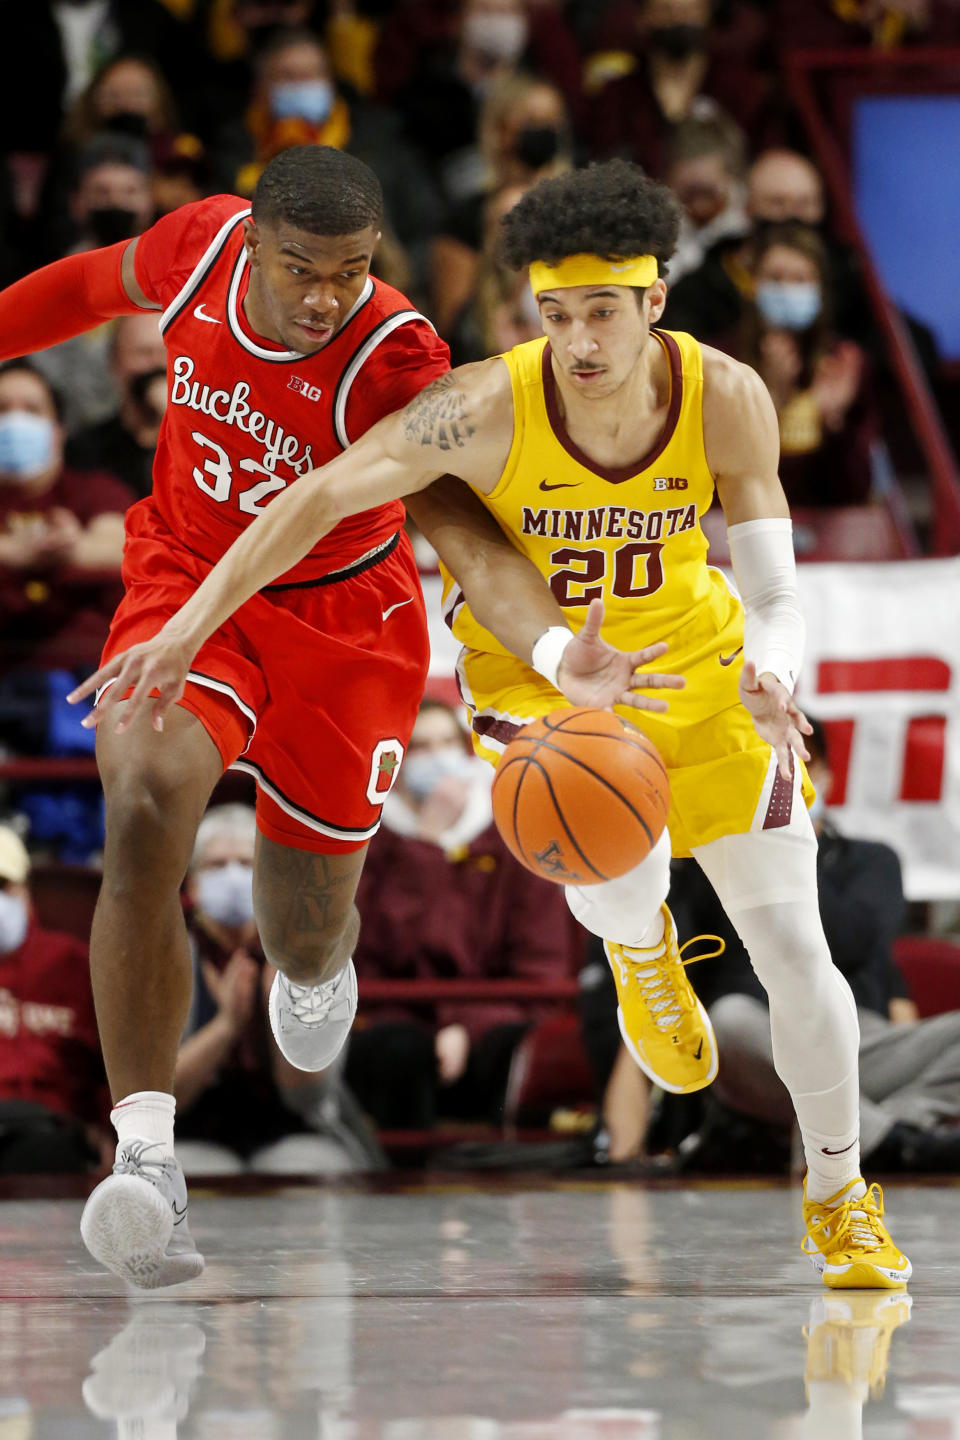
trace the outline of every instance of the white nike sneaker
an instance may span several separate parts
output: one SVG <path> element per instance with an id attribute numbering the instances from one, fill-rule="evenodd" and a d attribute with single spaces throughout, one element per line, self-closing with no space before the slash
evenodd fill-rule
<path id="1" fill-rule="evenodd" d="M 81 1235 L 89 1254 L 108 1269 L 141 1289 L 154 1289 L 197 1278 L 205 1266 L 189 1231 L 187 1220 L 187 1192 L 182 1168 L 174 1158 L 156 1154 L 161 1148 L 158 1143 L 131 1138 L 118 1146 L 112 1175 L 100 1183 L 87 1200 L 81 1219 Z"/>
<path id="2" fill-rule="evenodd" d="M 278 1048 L 289 1063 L 302 1070 L 312 1072 L 325 1070 L 336 1058 L 345 1044 L 356 1014 L 358 1000 L 357 981 L 352 959 L 348 961 L 343 970 L 331 980 L 314 986 L 297 985 L 277 971 L 269 995 L 269 1014 L 271 1026 Z"/>

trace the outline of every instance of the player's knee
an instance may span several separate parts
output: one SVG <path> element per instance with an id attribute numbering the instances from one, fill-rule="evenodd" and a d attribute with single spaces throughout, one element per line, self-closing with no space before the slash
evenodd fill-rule
<path id="1" fill-rule="evenodd" d="M 341 970 L 353 953 L 359 933 L 360 917 L 354 905 L 337 923 L 315 926 L 292 927 L 289 921 L 281 921 L 270 915 L 258 915 L 258 927 L 262 948 L 267 959 L 290 980 L 299 984 L 316 984 L 331 978 Z"/>
<path id="2" fill-rule="evenodd" d="M 668 894 L 670 874 L 670 841 L 665 830 L 651 852 L 636 868 L 617 879 L 583 887 L 564 887 L 569 908 L 580 924 L 597 936 L 624 944 L 639 944 Z"/>
<path id="3" fill-rule="evenodd" d="M 139 869 L 169 869 L 177 874 L 177 884 L 189 859 L 199 817 L 195 793 L 189 777 L 164 764 L 154 764 L 124 770 L 104 779 L 106 821 L 108 840 L 108 870 Z"/>

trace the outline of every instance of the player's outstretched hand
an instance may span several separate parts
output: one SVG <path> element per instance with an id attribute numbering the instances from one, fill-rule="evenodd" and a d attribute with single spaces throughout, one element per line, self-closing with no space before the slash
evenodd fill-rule
<path id="1" fill-rule="evenodd" d="M 773 747 L 777 755 L 780 774 L 788 782 L 791 775 L 791 750 L 805 760 L 811 759 L 802 737 L 813 733 L 813 727 L 796 704 L 788 689 L 771 673 L 765 671 L 758 678 L 754 664 L 745 661 L 740 674 L 739 689 L 742 702 L 750 713 L 758 734 Z"/>
<path id="2" fill-rule="evenodd" d="M 644 710 L 661 712 L 669 710 L 667 702 L 660 697 L 638 694 L 638 690 L 681 689 L 686 683 L 682 676 L 666 673 L 646 672 L 642 668 L 665 654 L 669 646 L 661 642 L 633 652 L 621 652 L 602 639 L 600 633 L 604 612 L 602 600 L 592 600 L 584 625 L 564 650 L 558 670 L 558 686 L 569 702 L 577 706 L 611 708 L 618 704 Z"/>
<path id="3" fill-rule="evenodd" d="M 125 731 L 144 707 L 151 707 L 153 729 L 163 731 L 163 717 L 182 695 L 193 653 L 186 643 L 165 632 L 165 627 L 149 640 L 135 645 L 115 656 L 68 695 L 69 703 L 74 704 L 93 694 L 109 681 L 114 681 L 94 710 L 84 717 L 82 724 L 89 729 L 118 717 L 114 729 L 118 733 Z M 123 696 L 132 688 L 132 693 L 121 711 L 118 707 Z"/>

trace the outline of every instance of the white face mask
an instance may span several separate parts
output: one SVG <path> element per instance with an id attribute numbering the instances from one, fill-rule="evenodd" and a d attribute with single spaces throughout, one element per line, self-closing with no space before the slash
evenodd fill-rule
<path id="1" fill-rule="evenodd" d="M 498 63 L 512 64 L 520 57 L 527 43 L 528 28 L 526 18 L 521 13 L 506 13 L 488 14 L 481 13 L 468 15 L 464 21 L 463 38 L 465 46 Z"/>
<path id="2" fill-rule="evenodd" d="M 26 901 L 21 897 L 0 890 L 0 954 L 8 954 L 20 947 L 26 936 L 29 920 L 29 913 Z"/>
<path id="3" fill-rule="evenodd" d="M 217 923 L 231 928 L 241 926 L 253 919 L 253 865 L 232 861 L 224 865 L 204 870 L 198 875 L 195 886 L 196 903 L 201 910 Z"/>
<path id="4" fill-rule="evenodd" d="M 429 796 L 440 781 L 448 776 L 469 778 L 475 763 L 472 757 L 455 744 L 434 750 L 415 751 L 407 754 L 403 762 L 402 773 L 404 783 L 408 791 L 419 801 Z"/>

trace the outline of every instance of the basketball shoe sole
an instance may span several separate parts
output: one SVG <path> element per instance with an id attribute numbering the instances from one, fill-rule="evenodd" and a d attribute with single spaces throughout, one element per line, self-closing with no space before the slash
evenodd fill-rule
<path id="1" fill-rule="evenodd" d="M 113 1174 L 99 1184 L 87 1200 L 81 1219 L 81 1236 L 89 1253 L 104 1267 L 140 1289 L 154 1289 L 181 1283 L 201 1275 L 204 1264 L 187 1226 L 187 1196 L 185 1180 L 179 1163 L 169 1158 L 151 1160 L 149 1152 L 158 1148 L 148 1142 L 130 1139 L 119 1146 Z"/>

